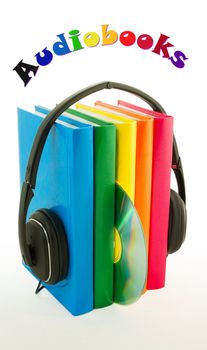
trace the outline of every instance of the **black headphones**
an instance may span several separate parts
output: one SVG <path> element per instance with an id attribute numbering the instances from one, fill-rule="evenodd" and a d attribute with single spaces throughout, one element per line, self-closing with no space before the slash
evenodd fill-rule
<path id="1" fill-rule="evenodd" d="M 38 168 L 40 160 L 47 137 L 51 128 L 59 116 L 72 105 L 81 99 L 93 93 L 101 90 L 114 88 L 134 94 L 149 104 L 157 112 L 166 113 L 160 104 L 150 96 L 135 88 L 120 83 L 112 82 L 103 82 L 86 88 L 70 96 L 59 104 L 45 117 L 38 130 L 33 143 L 28 162 L 26 171 L 25 180 L 22 187 L 20 200 L 19 213 L 19 240 L 22 257 L 25 264 L 29 266 L 38 279 L 47 284 L 55 284 L 64 279 L 67 275 L 69 264 L 69 256 L 67 240 L 63 224 L 57 215 L 49 209 L 40 209 L 34 212 L 26 223 L 28 207 L 34 195 Z M 171 189 L 168 237 L 168 253 L 172 253 L 179 249 L 185 239 L 186 229 L 186 219 L 187 219 L 185 202 L 186 201 L 184 175 L 182 165 L 177 146 L 175 136 L 173 142 L 172 168 L 176 177 L 178 188 L 178 193 Z"/>

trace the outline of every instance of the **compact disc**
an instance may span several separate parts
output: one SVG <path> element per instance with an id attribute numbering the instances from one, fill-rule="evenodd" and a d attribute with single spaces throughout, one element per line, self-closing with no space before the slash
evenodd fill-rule
<path id="1" fill-rule="evenodd" d="M 137 300 L 141 295 L 145 285 L 147 270 L 147 255 L 144 234 L 139 216 L 131 200 L 124 190 L 116 183 L 116 201 L 115 224 L 115 232 L 114 236 L 115 238 L 114 261 L 114 301 L 121 304 L 128 304 Z"/>

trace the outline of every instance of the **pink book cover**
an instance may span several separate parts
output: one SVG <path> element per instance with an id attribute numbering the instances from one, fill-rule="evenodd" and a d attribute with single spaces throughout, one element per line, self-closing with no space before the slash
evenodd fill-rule
<path id="1" fill-rule="evenodd" d="M 173 132 L 173 117 L 128 103 L 123 101 L 118 101 L 118 105 L 138 112 L 150 116 L 154 118 L 153 152 L 152 173 L 151 211 L 150 220 L 149 252 L 148 255 L 148 266 L 147 289 L 151 290 L 164 287 L 165 283 L 166 260 L 167 256 L 168 226 L 170 198 L 170 182 L 172 158 Z"/>

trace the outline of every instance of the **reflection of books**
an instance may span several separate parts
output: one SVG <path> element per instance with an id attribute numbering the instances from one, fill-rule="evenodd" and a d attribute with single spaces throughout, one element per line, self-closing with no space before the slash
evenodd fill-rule
<path id="1" fill-rule="evenodd" d="M 109 113 L 93 107 L 90 107 L 80 103 L 76 103 L 76 107 L 79 111 L 90 114 L 90 116 L 95 117 L 99 119 L 111 122 L 116 125 L 117 132 L 116 153 L 116 179 L 117 183 L 121 186 L 128 195 L 134 204 L 135 188 L 135 169 L 136 147 L 136 121 L 120 116 L 115 113 Z"/>
<path id="2" fill-rule="evenodd" d="M 64 225 L 68 240 L 69 258 L 69 265 L 68 274 L 65 280 L 55 285 L 45 285 L 46 289 L 56 298 L 74 315 L 82 314 L 93 309 L 93 195 L 93 131 L 91 126 L 82 124 L 77 122 L 65 123 L 58 120 L 52 128 L 46 142 L 40 162 L 38 173 L 34 199 L 32 201 L 27 214 L 30 215 L 36 210 L 42 208 L 52 209 L 60 218 Z M 20 175 L 21 183 L 23 182 L 28 158 L 35 135 L 42 121 L 42 117 L 38 115 L 19 109 L 18 114 L 19 142 L 20 166 Z"/>
<path id="3" fill-rule="evenodd" d="M 144 115 L 151 115 L 154 119 L 153 157 L 152 166 L 152 183 L 151 206 L 150 233 L 149 248 L 148 271 L 147 289 L 155 289 L 164 287 L 165 283 L 165 276 L 167 252 L 168 227 L 170 196 L 170 178 L 172 155 L 173 133 L 173 117 L 169 116 L 133 105 L 123 101 L 119 101 L 119 106 L 124 107 L 132 111 L 135 111 Z"/>
<path id="4" fill-rule="evenodd" d="M 93 125 L 94 137 L 94 307 L 96 308 L 110 305 L 113 301 L 113 268 L 114 246 L 114 214 L 115 192 L 115 158 L 116 136 L 116 127 L 112 124 L 89 116 L 72 109 L 68 109 L 59 119 L 69 123 L 73 120 Z M 37 107 L 40 112 L 48 113 L 49 111 L 40 107 Z"/>

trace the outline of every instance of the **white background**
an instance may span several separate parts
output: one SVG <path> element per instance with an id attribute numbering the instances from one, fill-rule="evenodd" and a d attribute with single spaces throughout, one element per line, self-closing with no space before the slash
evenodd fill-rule
<path id="1" fill-rule="evenodd" d="M 0 346 L 1 350 L 14 349 L 102 349 L 174 349 L 207 349 L 206 329 L 207 321 L 207 282 L 206 278 L 207 256 L 207 230 L 206 226 L 207 170 L 206 161 L 207 139 L 206 90 L 206 71 L 205 1 L 130 1 L 122 3 L 118 1 L 68 1 L 48 2 L 39 1 L 32 2 L 20 0 L 15 2 L 7 1 L 1 7 L 1 70 L 0 74 L 1 98 L 0 150 L 1 154 L 0 191 L 1 222 L 0 237 Z M 17 125 L 16 106 L 25 107 L 31 110 L 34 104 L 40 104 L 51 108 L 58 102 L 77 90 L 103 80 L 112 80 L 132 85 L 145 91 L 156 98 L 166 109 L 168 113 L 175 116 L 174 128 L 183 162 L 185 173 L 187 192 L 188 224 L 187 239 L 181 250 L 167 259 L 166 288 L 148 292 L 135 304 L 126 307 L 115 305 L 75 318 L 45 291 L 35 296 L 36 281 L 22 267 L 18 244 L 17 219 L 18 214 L 19 186 Z M 151 34 L 155 41 L 161 33 L 170 36 L 170 41 L 189 58 L 184 69 L 177 69 L 167 60 L 149 51 L 140 50 L 136 45 L 127 48 L 117 43 L 109 47 L 86 48 L 78 52 L 61 57 L 56 56 L 48 66 L 40 67 L 35 78 L 24 88 L 22 81 L 12 69 L 23 58 L 27 63 L 35 64 L 34 55 L 46 46 L 52 47 L 57 35 L 77 28 L 84 34 L 89 31 L 101 32 L 101 24 L 110 24 L 110 28 L 120 33 L 128 29 L 139 35 L 144 33 Z M 98 94 L 98 98 L 108 101 L 116 96 L 107 92 Z"/>

